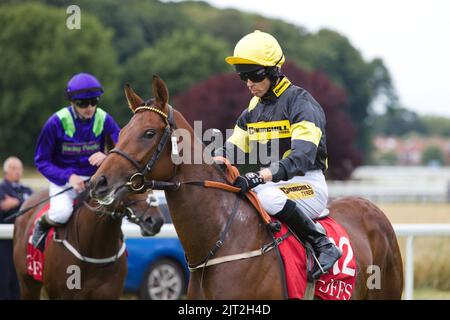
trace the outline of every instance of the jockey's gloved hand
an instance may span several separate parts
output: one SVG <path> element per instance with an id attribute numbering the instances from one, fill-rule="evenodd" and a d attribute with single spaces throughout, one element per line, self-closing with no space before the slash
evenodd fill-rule
<path id="1" fill-rule="evenodd" d="M 249 172 L 249 173 L 237 177 L 233 185 L 241 189 L 240 194 L 244 194 L 249 190 L 259 185 L 260 184 L 264 183 L 264 179 L 263 178 L 259 173 Z"/>

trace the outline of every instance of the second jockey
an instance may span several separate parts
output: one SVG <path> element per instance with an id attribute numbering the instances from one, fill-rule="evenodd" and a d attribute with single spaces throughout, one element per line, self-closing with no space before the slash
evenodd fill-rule
<path id="1" fill-rule="evenodd" d="M 103 152 L 107 135 L 116 143 L 120 129 L 118 125 L 112 117 L 98 106 L 100 98 L 104 91 L 102 85 L 93 75 L 86 73 L 79 73 L 72 77 L 67 85 L 66 92 L 70 105 L 62 108 L 51 116 L 45 124 L 38 138 L 35 156 L 35 164 L 42 175 L 49 180 L 49 196 L 54 195 L 69 187 L 73 187 L 73 189 L 51 198 L 49 211 L 37 221 L 32 238 L 33 245 L 37 246 L 43 238 L 50 227 L 64 224 L 70 219 L 73 209 L 73 202 L 78 193 L 84 191 L 86 180 L 95 173 L 96 169 L 102 163 L 106 156 Z"/>

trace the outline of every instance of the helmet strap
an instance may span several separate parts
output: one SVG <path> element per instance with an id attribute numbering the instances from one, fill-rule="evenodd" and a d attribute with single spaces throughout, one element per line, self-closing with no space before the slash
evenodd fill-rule
<path id="1" fill-rule="evenodd" d="M 262 98 L 263 103 L 265 101 L 264 100 L 268 102 L 277 100 L 277 97 L 273 91 L 274 87 L 275 88 L 279 81 L 283 76 L 284 75 L 280 72 L 280 68 L 276 67 L 265 67 L 266 71 L 267 77 L 270 81 L 270 86 L 266 93 Z"/>
<path id="2" fill-rule="evenodd" d="M 274 64 L 274 67 L 277 67 L 278 63 L 283 59 L 284 55 L 282 52 L 280 59 Z"/>
<path id="3" fill-rule="evenodd" d="M 276 81 L 282 76 L 283 76 L 281 72 L 279 67 L 274 66 L 272 67 L 265 67 L 265 71 L 268 76 L 268 78 L 272 81 Z"/>

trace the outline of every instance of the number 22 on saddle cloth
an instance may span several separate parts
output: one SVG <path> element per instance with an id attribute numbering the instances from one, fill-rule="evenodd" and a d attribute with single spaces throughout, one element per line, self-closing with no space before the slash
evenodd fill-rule
<path id="1" fill-rule="evenodd" d="M 323 226 L 329 239 L 339 247 L 343 253 L 342 256 L 328 272 L 317 279 L 315 285 L 314 296 L 324 300 L 349 300 L 352 295 L 356 278 L 356 262 L 348 235 L 344 229 L 333 219 L 329 217 L 325 217 L 317 222 Z M 305 247 L 292 235 L 279 244 L 280 254 L 283 260 L 288 296 L 289 299 L 304 299 L 307 286 L 308 258 Z M 277 238 L 282 237 L 288 230 L 285 224 L 282 224 L 281 230 L 273 235 Z M 312 257 L 310 257 L 309 265 L 313 265 Z"/>
<path id="2" fill-rule="evenodd" d="M 343 253 L 341 257 L 330 270 L 316 281 L 314 296 L 324 300 L 349 300 L 352 295 L 356 278 L 356 260 L 353 254 L 353 250 L 347 233 L 343 227 L 330 217 L 326 217 L 316 222 L 323 226 L 330 241 L 337 245 Z M 307 285 L 307 257 L 305 248 L 294 236 L 290 236 L 282 241 L 279 245 L 280 252 L 284 265 L 288 295 L 289 299 L 303 299 Z M 271 223 L 271 218 L 263 208 L 254 192 L 249 192 L 245 195 L 255 207 L 266 224 Z M 223 158 L 221 160 L 226 166 L 226 172 L 228 181 L 232 183 L 239 174 L 237 168 L 231 165 L 227 159 Z M 282 224 L 282 229 L 274 234 L 275 238 L 279 238 L 286 234 L 288 230 L 286 226 Z M 229 190 L 236 192 L 236 190 Z"/>

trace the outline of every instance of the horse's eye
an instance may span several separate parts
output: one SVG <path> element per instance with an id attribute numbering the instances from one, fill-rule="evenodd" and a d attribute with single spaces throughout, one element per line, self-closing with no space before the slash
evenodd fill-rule
<path id="1" fill-rule="evenodd" d="M 153 138 L 153 136 L 154 136 L 156 132 L 152 129 L 147 130 L 144 134 L 144 138 L 149 139 Z"/>

